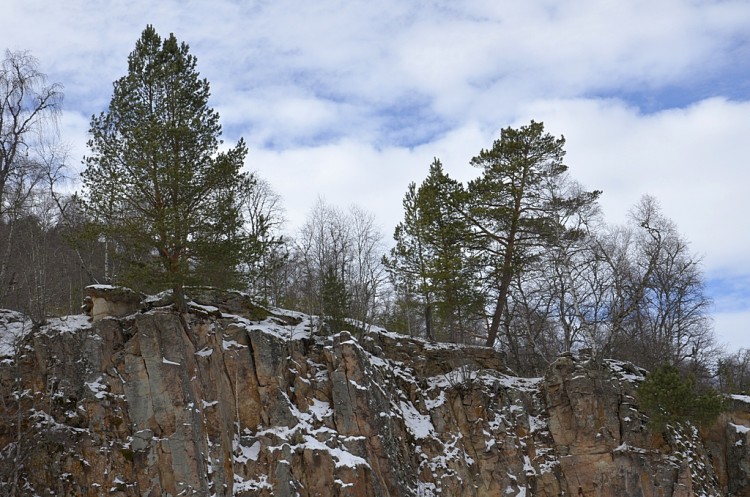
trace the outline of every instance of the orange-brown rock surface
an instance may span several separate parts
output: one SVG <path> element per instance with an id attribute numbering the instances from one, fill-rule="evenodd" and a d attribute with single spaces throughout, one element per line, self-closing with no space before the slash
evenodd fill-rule
<path id="1" fill-rule="evenodd" d="M 143 303 L 134 314 L 117 317 L 70 316 L 33 329 L 19 314 L 0 310 L 0 495 L 115 496 L 419 496 L 750 496 L 750 399 L 735 397 L 734 409 L 702 433 L 688 425 L 656 434 L 649 430 L 633 393 L 644 372 L 628 364 L 610 361 L 598 363 L 585 356 L 564 355 L 551 365 L 544 378 L 515 378 L 491 349 L 435 344 L 370 328 L 359 341 L 346 332 L 329 337 L 310 332 L 315 320 L 298 313 L 264 310 L 240 294 L 206 291 L 192 298 L 191 312 L 181 318 L 157 298 Z"/>

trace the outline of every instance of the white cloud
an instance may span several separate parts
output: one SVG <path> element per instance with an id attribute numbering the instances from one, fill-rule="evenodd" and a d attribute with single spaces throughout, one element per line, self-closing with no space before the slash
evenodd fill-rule
<path id="1" fill-rule="evenodd" d="M 666 215 L 675 221 L 696 252 L 705 255 L 705 267 L 710 273 L 739 267 L 750 268 L 750 231 L 743 228 L 743 213 L 750 212 L 750 196 L 746 192 L 750 177 L 746 162 L 750 154 L 750 122 L 746 119 L 750 110 L 750 102 L 733 102 L 722 99 L 710 99 L 695 104 L 685 109 L 674 109 L 646 115 L 619 102 L 587 100 L 557 101 L 542 101 L 529 106 L 527 114 L 545 122 L 550 132 L 566 135 L 568 155 L 567 159 L 572 175 L 588 187 L 604 190 L 602 204 L 609 220 L 622 222 L 628 209 L 644 193 L 658 198 Z"/>
<path id="2" fill-rule="evenodd" d="M 87 152 L 86 145 L 88 138 L 89 124 L 90 116 L 85 116 L 75 112 L 68 111 L 62 114 L 59 124 L 62 144 L 67 148 L 67 163 L 70 169 L 69 174 L 77 174 L 81 167 L 81 161 L 83 157 Z"/>
<path id="3" fill-rule="evenodd" d="M 451 131 L 438 140 L 415 148 L 393 147 L 378 148 L 364 141 L 346 140 L 333 144 L 287 150 L 250 149 L 246 166 L 267 179 L 285 200 L 290 230 L 294 230 L 303 223 L 309 210 L 321 195 L 333 204 L 344 207 L 351 204 L 356 204 L 375 214 L 386 236 L 390 237 L 393 229 L 403 216 L 401 201 L 409 183 L 413 181 L 419 184 L 426 176 L 430 165 L 435 157 L 441 159 L 451 175 L 457 179 L 466 181 L 476 176 L 478 172 L 467 163 L 483 147 L 488 146 L 485 135 L 476 127 L 468 126 Z"/>
<path id="4" fill-rule="evenodd" d="M 750 340 L 748 340 L 748 334 L 750 331 L 750 310 L 740 310 L 733 312 L 718 312 L 713 315 L 714 327 L 721 345 L 723 345 L 728 352 L 736 351 L 741 348 L 750 349 Z"/>

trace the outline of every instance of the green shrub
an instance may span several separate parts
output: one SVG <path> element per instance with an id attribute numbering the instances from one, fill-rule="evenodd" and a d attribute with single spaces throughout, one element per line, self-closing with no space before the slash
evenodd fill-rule
<path id="1" fill-rule="evenodd" d="M 666 364 L 649 373 L 638 389 L 638 396 L 641 408 L 649 415 L 649 424 L 659 429 L 663 429 L 666 424 L 670 424 L 688 421 L 701 425 L 706 425 L 712 423 L 724 409 L 724 399 L 720 394 L 711 388 L 698 390 L 694 376 L 685 374 L 674 366 Z"/>

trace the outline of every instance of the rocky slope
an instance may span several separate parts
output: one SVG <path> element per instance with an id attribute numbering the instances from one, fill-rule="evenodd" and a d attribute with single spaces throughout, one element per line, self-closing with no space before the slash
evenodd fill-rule
<path id="1" fill-rule="evenodd" d="M 93 317 L 71 315 L 34 329 L 15 313 L 0 310 L 0 494 L 51 496 L 396 496 L 750 496 L 750 398 L 736 396 L 733 409 L 702 433 L 690 426 L 673 428 L 664 434 L 650 432 L 633 396 L 642 372 L 630 364 L 609 361 L 599 365 L 586 356 L 561 356 L 543 378 L 516 378 L 490 349 L 435 344 L 370 328 L 358 341 L 346 332 L 327 337 L 312 333 L 309 315 L 260 308 L 240 294 L 195 290 L 190 312 L 182 319 L 156 298 L 143 303 L 124 291 L 93 287 L 88 310 Z"/>

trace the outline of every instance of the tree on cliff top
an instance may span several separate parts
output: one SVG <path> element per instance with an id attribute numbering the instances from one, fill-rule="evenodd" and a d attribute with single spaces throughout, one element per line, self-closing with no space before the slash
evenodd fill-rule
<path id="1" fill-rule="evenodd" d="M 484 313 L 482 296 L 479 291 L 477 260 L 470 255 L 466 247 L 470 234 L 468 224 L 451 208 L 450 201 L 462 187 L 444 173 L 441 162 L 435 158 L 430 167 L 428 176 L 419 187 L 411 183 L 403 200 L 404 219 L 396 228 L 394 233 L 395 247 L 383 259 L 383 263 L 389 272 L 394 283 L 402 288 L 411 290 L 418 299 L 423 313 L 427 339 L 449 337 L 450 341 L 466 343 L 473 333 L 474 324 Z"/>
<path id="2" fill-rule="evenodd" d="M 638 386 L 638 397 L 641 407 L 649 416 L 649 423 L 657 429 L 662 430 L 666 425 L 688 421 L 704 426 L 709 425 L 714 422 L 719 415 L 725 408 L 725 399 L 712 388 L 700 387 L 693 375 L 686 375 L 685 372 L 670 364 L 664 364 L 647 375 L 645 380 Z"/>
<path id="3" fill-rule="evenodd" d="M 173 288 L 178 309 L 184 310 L 183 285 L 196 283 L 230 286 L 237 282 L 242 254 L 249 244 L 241 232 L 242 220 L 238 198 L 243 190 L 253 186 L 253 177 L 240 172 L 247 150 L 241 139 L 233 149 L 219 153 L 221 129 L 218 113 L 208 106 L 209 82 L 199 78 L 195 56 L 190 55 L 188 44 L 178 42 L 173 34 L 162 40 L 150 24 L 143 32 L 128 60 L 128 73 L 114 83 L 114 90 L 108 111 L 92 118 L 88 145 L 92 154 L 84 159 L 85 170 L 82 174 L 84 204 L 95 222 L 97 235 L 114 242 L 119 256 L 125 259 L 125 274 L 119 275 L 118 280 L 143 289 Z"/>
<path id="4" fill-rule="evenodd" d="M 561 211 L 581 210 L 596 202 L 601 192 L 580 190 L 564 193 L 557 185 L 565 179 L 568 166 L 563 163 L 565 139 L 545 132 L 543 123 L 533 121 L 528 125 L 516 129 L 509 127 L 502 130 L 500 139 L 495 141 L 491 150 L 482 150 L 470 163 L 482 170 L 482 176 L 468 183 L 464 205 L 459 205 L 458 209 L 475 232 L 475 243 L 488 262 L 489 282 L 495 293 L 495 303 L 486 344 L 493 347 L 505 317 L 512 281 L 554 238 L 574 236 L 573 232 L 561 223 Z M 518 356 L 518 347 L 515 337 L 508 333 L 508 347 L 513 355 Z"/>

